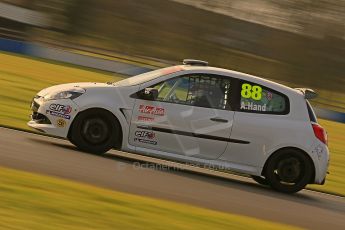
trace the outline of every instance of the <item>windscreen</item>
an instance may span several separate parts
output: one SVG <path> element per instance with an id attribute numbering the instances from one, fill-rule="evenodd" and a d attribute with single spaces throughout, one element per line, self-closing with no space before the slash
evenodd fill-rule
<path id="1" fill-rule="evenodd" d="M 171 66 L 173 67 L 169 67 L 156 70 L 148 72 L 132 77 L 113 83 L 116 86 L 132 86 L 141 84 L 145 82 L 150 81 L 156 78 L 173 73 L 183 70 L 184 69 L 180 66 Z"/>

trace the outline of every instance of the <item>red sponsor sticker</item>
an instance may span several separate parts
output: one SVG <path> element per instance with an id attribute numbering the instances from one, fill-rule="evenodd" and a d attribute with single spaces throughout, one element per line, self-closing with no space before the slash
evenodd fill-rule
<path id="1" fill-rule="evenodd" d="M 164 116 L 165 112 L 165 109 L 164 108 L 156 107 L 155 112 L 154 110 L 154 115 Z"/>
<path id="2" fill-rule="evenodd" d="M 147 105 L 140 105 L 139 108 L 139 112 L 141 113 L 155 115 L 160 116 L 164 116 L 165 113 L 165 109 L 160 107 L 151 106 Z"/>
<path id="3" fill-rule="evenodd" d="M 138 116 L 138 121 L 148 121 L 149 122 L 154 121 L 154 118 L 150 117 L 142 116 Z"/>

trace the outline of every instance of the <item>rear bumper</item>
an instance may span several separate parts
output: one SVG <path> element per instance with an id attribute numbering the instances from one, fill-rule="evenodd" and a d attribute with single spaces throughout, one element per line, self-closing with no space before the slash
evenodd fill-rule
<path id="1" fill-rule="evenodd" d="M 315 176 L 314 183 L 317 184 L 323 185 L 325 183 L 329 165 L 330 156 L 328 147 L 324 144 L 319 141 L 317 141 L 314 145 L 312 149 L 313 163 L 314 161 L 315 169 Z"/>

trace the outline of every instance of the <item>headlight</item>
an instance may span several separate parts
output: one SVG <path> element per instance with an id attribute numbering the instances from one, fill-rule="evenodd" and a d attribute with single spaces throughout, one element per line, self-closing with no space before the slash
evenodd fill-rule
<path id="1" fill-rule="evenodd" d="M 83 89 L 72 89 L 74 90 L 70 90 L 58 92 L 49 93 L 42 98 L 46 101 L 61 99 L 74 99 L 82 95 L 86 91 Z"/>

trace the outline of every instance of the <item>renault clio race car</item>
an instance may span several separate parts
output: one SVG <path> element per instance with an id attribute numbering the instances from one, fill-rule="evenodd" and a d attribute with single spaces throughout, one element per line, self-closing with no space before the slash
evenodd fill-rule
<path id="1" fill-rule="evenodd" d="M 324 184 L 328 167 L 329 155 L 326 132 L 318 123 L 308 99 L 313 99 L 316 95 L 311 89 L 293 89 L 274 82 L 246 74 L 219 68 L 209 67 L 207 62 L 195 60 L 185 60 L 184 64 L 156 70 L 113 83 L 76 83 L 53 86 L 40 91 L 33 99 L 31 107 L 33 111 L 28 126 L 48 134 L 66 138 L 83 151 L 101 154 L 113 148 L 136 153 L 204 166 L 210 166 L 251 175 L 259 183 L 269 185 L 276 190 L 287 193 L 293 193 L 302 189 L 308 184 Z"/>

